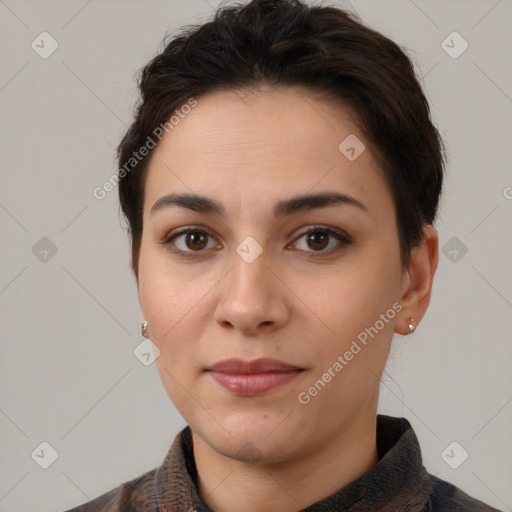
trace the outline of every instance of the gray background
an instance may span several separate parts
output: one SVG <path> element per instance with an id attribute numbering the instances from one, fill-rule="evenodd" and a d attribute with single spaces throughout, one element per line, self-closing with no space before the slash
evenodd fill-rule
<path id="1" fill-rule="evenodd" d="M 0 449 L 0 511 L 58 511 L 82 503 L 160 464 L 175 434 L 185 425 L 162 388 L 155 365 L 145 366 L 132 353 L 141 341 L 135 281 L 130 272 L 128 244 L 118 217 L 117 189 L 100 202 L 91 193 L 115 172 L 114 149 L 130 120 L 136 95 L 134 73 L 155 54 L 164 35 L 185 24 L 205 21 L 219 2 L 213 0 L 175 1 L 0 0 L 0 77 L 1 155 L 0 222 L 2 238 L 0 281 L 1 330 Z M 512 97 L 511 41 L 512 2 L 508 0 L 452 1 L 363 0 L 351 2 L 364 21 L 408 48 L 423 78 L 426 92 L 449 151 L 448 177 L 437 226 L 443 249 L 429 311 L 414 335 L 396 338 L 382 386 L 380 412 L 408 418 L 418 434 L 427 470 L 502 510 L 512 510 L 512 353 L 510 341 L 512 329 L 512 234 L 511 143 Z M 440 454 L 455 440 L 470 454 L 467 461 L 453 470 Z M 456 59 L 447 54 L 440 43 L 455 30 L 469 43 L 469 48 Z M 60 46 L 45 60 L 30 47 L 42 31 L 48 31 Z M 59 453 L 50 468 L 43 470 L 30 455 L 45 440 Z M 48 241 L 47 237 L 58 251 L 53 255 Z M 449 43 L 459 50 L 460 42 Z"/>

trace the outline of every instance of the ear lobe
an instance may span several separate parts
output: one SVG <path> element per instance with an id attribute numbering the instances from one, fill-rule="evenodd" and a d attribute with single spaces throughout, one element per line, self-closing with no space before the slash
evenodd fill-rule
<path id="1" fill-rule="evenodd" d="M 415 326 L 418 325 L 427 310 L 430 300 L 434 275 L 438 264 L 438 233 L 430 224 L 423 227 L 423 239 L 420 245 L 411 250 L 410 264 L 404 277 L 404 284 L 402 290 L 402 296 L 400 301 L 403 307 L 400 318 L 395 325 L 395 332 L 405 335 L 410 333 L 409 325 L 412 319 Z"/>

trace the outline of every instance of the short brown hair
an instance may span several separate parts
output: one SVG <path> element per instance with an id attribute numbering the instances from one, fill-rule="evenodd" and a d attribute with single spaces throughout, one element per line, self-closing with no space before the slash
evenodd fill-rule
<path id="1" fill-rule="evenodd" d="M 256 88 L 260 85 L 299 85 L 323 92 L 327 98 L 340 101 L 354 111 L 360 129 L 378 151 L 379 162 L 395 201 L 402 264 L 408 267 L 411 249 L 421 243 L 424 224 L 432 224 L 435 218 L 442 186 L 445 160 L 444 146 L 438 131 L 431 121 L 429 106 L 416 75 L 411 60 L 395 42 L 362 24 L 356 14 L 331 6 L 310 6 L 299 0 L 253 0 L 249 3 L 220 7 L 211 20 L 201 25 L 187 26 L 168 42 L 164 39 L 164 49 L 143 68 L 138 81 L 141 97 L 135 109 L 135 119 L 117 148 L 120 205 L 127 220 L 131 244 L 131 266 L 138 279 L 138 262 L 142 235 L 144 184 L 151 153 L 141 160 L 127 173 L 125 164 L 145 143 L 157 127 L 165 124 L 176 110 L 190 99 L 198 97 L 219 88 L 230 89 Z"/>

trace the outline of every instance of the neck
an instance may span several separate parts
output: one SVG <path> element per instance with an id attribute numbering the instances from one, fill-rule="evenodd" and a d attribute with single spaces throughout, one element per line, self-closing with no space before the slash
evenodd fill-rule
<path id="1" fill-rule="evenodd" d="M 220 454 L 193 432 L 194 455 L 198 474 L 198 489 L 200 497 L 213 512 L 226 512 L 234 510 L 238 512 L 259 512 L 263 510 L 278 510 L 282 512 L 295 512 L 321 500 L 336 492 L 368 471 L 379 461 L 376 442 L 376 406 L 375 409 L 364 414 L 340 433 L 333 441 L 306 456 L 277 464 L 268 464 L 263 462 L 250 466 L 243 462 Z"/>

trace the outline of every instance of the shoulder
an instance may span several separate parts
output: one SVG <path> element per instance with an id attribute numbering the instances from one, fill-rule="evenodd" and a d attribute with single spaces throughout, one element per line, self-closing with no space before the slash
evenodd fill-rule
<path id="1" fill-rule="evenodd" d="M 452 511 L 469 512 L 502 512 L 498 509 L 494 508 L 470 496 L 460 489 L 448 482 L 431 475 L 432 484 L 429 505 L 425 511 L 438 512 Z"/>
<path id="2" fill-rule="evenodd" d="M 137 511 L 152 512 L 156 509 L 153 491 L 153 482 L 156 471 L 156 468 L 126 482 L 113 489 L 88 502 L 82 504 L 64 512 L 124 512 Z"/>

